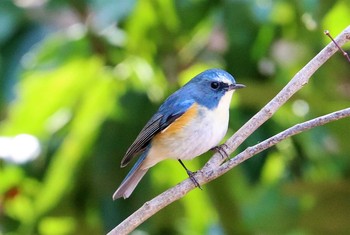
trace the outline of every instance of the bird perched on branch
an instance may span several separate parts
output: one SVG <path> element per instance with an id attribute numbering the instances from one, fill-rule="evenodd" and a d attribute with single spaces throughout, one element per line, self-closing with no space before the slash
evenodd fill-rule
<path id="1" fill-rule="evenodd" d="M 237 84 L 234 78 L 230 74 L 223 70 L 217 69 L 209 69 L 199 74 L 165 100 L 165 101 L 141 131 L 134 142 L 129 148 L 121 162 L 121 167 L 125 167 L 135 156 L 139 156 L 137 161 L 119 187 L 113 195 L 114 200 L 121 197 L 128 198 L 148 169 L 164 159 L 177 159 L 185 169 L 191 179 L 196 186 L 200 187 L 192 172 L 187 169 L 181 160 L 189 160 L 200 155 L 217 146 L 227 132 L 229 117 L 229 108 L 232 95 L 236 89 L 244 88 L 245 86 L 241 84 Z"/>

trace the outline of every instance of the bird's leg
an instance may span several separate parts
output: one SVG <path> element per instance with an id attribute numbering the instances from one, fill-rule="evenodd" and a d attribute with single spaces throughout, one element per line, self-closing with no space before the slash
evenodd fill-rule
<path id="1" fill-rule="evenodd" d="M 227 161 L 230 160 L 229 154 L 228 154 L 222 146 L 226 146 L 224 147 L 227 148 L 227 145 L 225 144 L 223 144 L 219 146 L 216 146 L 209 150 L 211 150 L 217 152 L 223 157 L 221 158 L 226 158 Z"/>
<path id="2" fill-rule="evenodd" d="M 194 175 L 195 173 L 189 170 L 179 158 L 178 160 L 183 167 L 186 171 L 189 177 L 196 187 L 197 187 L 202 190 L 201 186 L 199 184 L 195 178 Z"/>

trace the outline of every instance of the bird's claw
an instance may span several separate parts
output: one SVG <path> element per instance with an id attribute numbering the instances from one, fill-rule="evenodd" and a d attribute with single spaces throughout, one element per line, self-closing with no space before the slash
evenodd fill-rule
<path id="1" fill-rule="evenodd" d="M 196 173 L 197 172 L 193 172 L 187 169 L 186 171 L 189 177 L 195 186 L 202 190 L 201 186 L 200 185 L 197 180 L 196 180 L 194 176 Z"/>
<path id="2" fill-rule="evenodd" d="M 224 146 L 226 148 L 228 148 L 226 144 L 221 144 L 223 145 L 213 147 L 211 150 L 212 150 L 219 153 L 222 157 L 222 158 L 226 158 L 227 161 L 230 160 L 229 154 L 227 153 L 223 147 Z"/>

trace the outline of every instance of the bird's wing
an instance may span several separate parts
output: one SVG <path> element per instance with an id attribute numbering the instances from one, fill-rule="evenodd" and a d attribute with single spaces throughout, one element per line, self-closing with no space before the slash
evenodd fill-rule
<path id="1" fill-rule="evenodd" d="M 183 115 L 194 102 L 193 100 L 188 100 L 185 102 L 177 102 L 177 100 L 168 99 L 160 108 L 158 112 L 154 115 L 141 131 L 134 142 L 129 148 L 126 153 L 121 162 L 121 167 L 125 166 L 132 160 L 134 156 L 144 151 L 147 146 L 152 139 L 155 135 L 163 130 L 167 127 L 177 119 Z"/>

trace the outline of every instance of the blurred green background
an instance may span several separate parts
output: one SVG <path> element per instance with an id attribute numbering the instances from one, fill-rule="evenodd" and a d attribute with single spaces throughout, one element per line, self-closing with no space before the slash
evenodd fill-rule
<path id="1" fill-rule="evenodd" d="M 232 101 L 229 136 L 271 99 L 290 79 L 300 69 L 330 41 L 322 32 L 326 28 L 335 36 L 350 23 L 350 2 L 346 0 L 326 1 L 315 0 L 289 1 L 254 0 L 248 1 L 170 0 L 0 0 L 0 234 L 105 234 L 148 200 L 188 177 L 177 161 L 165 161 L 152 168 L 129 199 L 112 201 L 112 195 L 131 167 L 119 168 L 123 155 L 138 133 L 165 98 L 199 72 L 212 67 L 222 68 L 233 74 L 238 82 L 247 85 L 246 89 L 237 91 Z M 139 227 L 138 234 L 350 234 L 350 122 L 346 119 L 310 131 L 283 142 L 235 168 L 231 172 L 203 187 L 203 191 L 197 189 L 158 213 Z M 350 65 L 338 52 L 313 76 L 312 80 L 241 146 L 240 150 L 257 143 L 299 122 L 349 106 L 350 98 Z M 199 169 L 210 157 L 210 153 L 186 163 L 191 170 Z"/>

